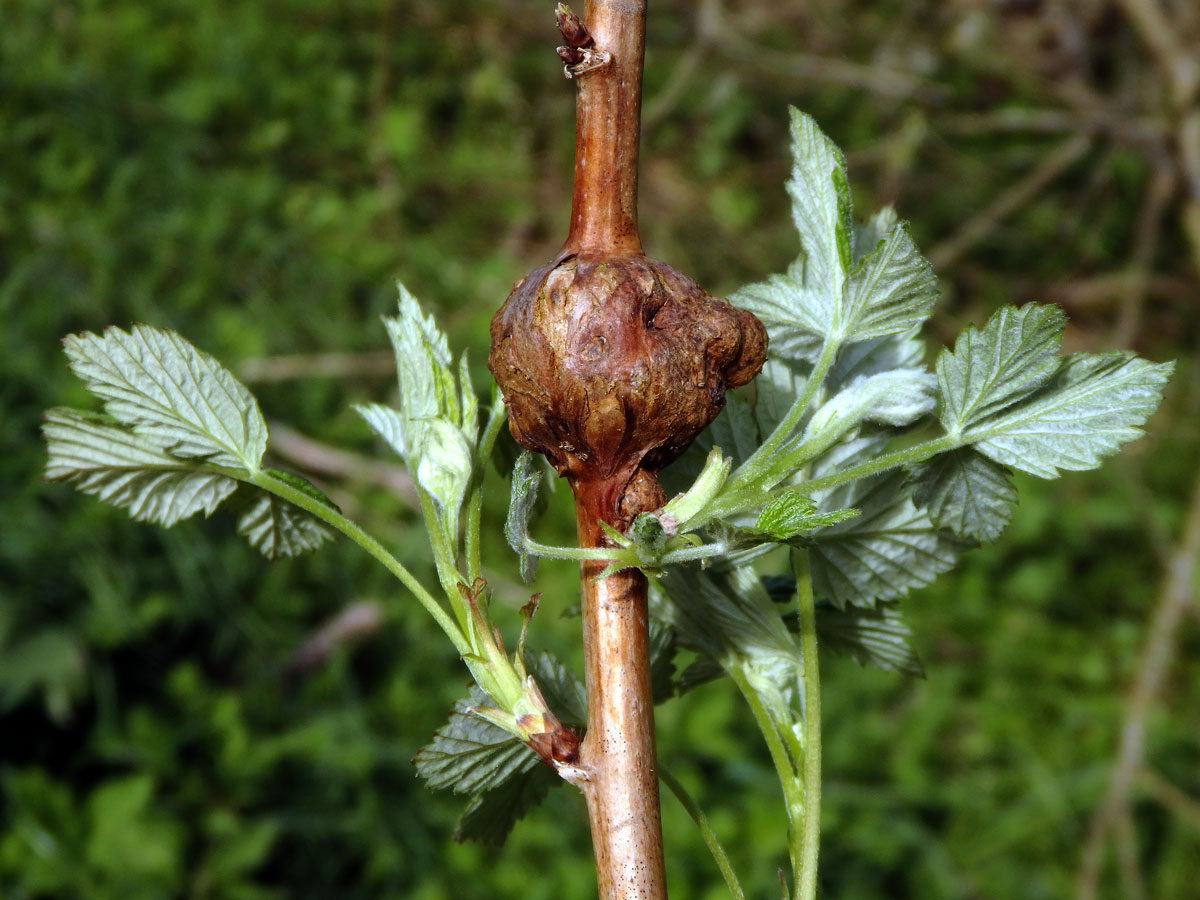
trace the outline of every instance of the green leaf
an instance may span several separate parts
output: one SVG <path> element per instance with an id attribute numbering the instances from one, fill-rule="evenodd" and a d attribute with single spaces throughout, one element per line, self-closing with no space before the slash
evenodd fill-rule
<path id="1" fill-rule="evenodd" d="M 754 530 L 779 541 L 790 539 L 801 533 L 836 524 L 859 515 L 859 510 L 845 509 L 822 513 L 818 511 L 816 502 L 797 491 L 787 491 L 765 505 L 756 522 Z"/>
<path id="2" fill-rule="evenodd" d="M 828 446 L 865 420 L 899 427 L 908 424 L 932 411 L 935 405 L 934 397 L 935 381 L 933 374 L 920 369 L 900 369 L 867 376 L 859 376 L 820 407 L 810 420 L 805 432 L 804 441 L 814 440 Z"/>
<path id="3" fill-rule="evenodd" d="M 255 499 L 251 508 L 240 517 L 237 528 L 239 534 L 245 536 L 251 545 L 271 560 L 289 557 L 294 557 L 318 548 L 334 535 L 325 525 L 304 510 L 272 494 L 263 493 Z"/>
<path id="4" fill-rule="evenodd" d="M 948 432 L 954 434 L 1027 396 L 1048 380 L 1059 366 L 1058 352 L 1066 317 L 1059 307 L 1028 304 L 1020 308 L 1005 307 L 994 313 L 981 330 L 969 325 L 957 339 L 953 351 L 943 349 L 937 361 L 937 373 L 942 400 L 941 421 Z"/>
<path id="5" fill-rule="evenodd" d="M 894 226 L 882 242 L 862 260 L 851 274 L 846 285 L 843 317 L 846 324 L 845 334 L 856 340 L 874 338 L 907 331 L 920 325 L 929 315 L 938 296 L 936 281 L 932 268 L 916 248 L 904 223 Z"/>
<path id="6" fill-rule="evenodd" d="M 902 369 L 924 369 L 925 347 L 914 330 L 852 343 L 843 347 L 827 378 L 830 387 L 840 389 L 857 378 Z"/>
<path id="7" fill-rule="evenodd" d="M 152 446 L 180 458 L 202 458 L 214 464 L 257 471 L 267 444 L 267 427 L 254 397 L 228 370 L 173 331 L 138 325 L 129 332 L 113 327 L 100 336 L 88 333 L 66 337 L 64 344 L 73 372 L 84 381 L 89 391 L 104 400 L 106 412 Z"/>
<path id="8" fill-rule="evenodd" d="M 496 788 L 515 775 L 539 765 L 539 759 L 533 751 L 510 733 L 474 714 L 471 709 L 489 704 L 491 700 L 477 688 L 473 688 L 470 696 L 457 702 L 447 723 L 436 732 L 432 742 L 417 753 L 413 760 L 419 775 L 427 780 L 431 788 L 471 794 Z"/>
<path id="9" fill-rule="evenodd" d="M 829 527 L 814 534 L 811 559 L 813 584 L 818 597 L 829 601 L 839 608 L 850 606 L 872 607 L 879 601 L 895 599 L 914 587 L 924 586 L 953 566 L 961 545 L 936 528 L 927 513 L 912 504 L 911 490 L 902 474 L 895 472 L 853 482 L 835 490 L 822 500 L 822 507 L 828 509 L 853 506 L 862 510 L 859 517 Z"/>
<path id="10" fill-rule="evenodd" d="M 408 436 L 408 425 L 404 417 L 394 409 L 377 403 L 355 404 L 353 408 L 382 439 L 389 444 L 396 453 L 407 461 L 410 451 Z"/>
<path id="11" fill-rule="evenodd" d="M 544 765 L 537 765 L 530 769 L 517 771 L 494 789 L 475 795 L 460 818 L 454 833 L 455 841 L 474 841 L 490 846 L 499 846 L 504 843 L 516 822 L 544 800 L 549 790 L 557 784 L 565 784 L 552 768 Z"/>
<path id="12" fill-rule="evenodd" d="M 820 292 L 818 296 L 824 299 L 824 325 L 836 325 L 836 306 L 829 301 L 840 301 L 846 273 L 851 266 L 851 237 L 852 229 L 851 204 L 844 157 L 840 149 L 823 132 L 812 117 L 793 107 L 790 111 L 793 167 L 787 190 L 792 202 L 793 220 L 801 237 L 805 259 L 804 283 Z"/>
<path id="13" fill-rule="evenodd" d="M 861 664 L 918 677 L 925 677 L 924 668 L 910 644 L 911 632 L 894 606 L 882 604 L 873 609 L 851 607 L 843 610 L 822 606 L 816 609 L 816 627 L 821 646 L 834 652 L 849 656 Z"/>
<path id="14" fill-rule="evenodd" d="M 48 458 L 44 473 L 46 480 L 64 481 L 103 501 L 127 510 L 134 519 L 170 526 L 200 511 L 209 516 L 235 489 L 238 483 L 226 474 L 209 471 L 198 461 L 180 459 L 167 454 L 152 441 L 125 426 L 108 423 L 93 415 L 59 408 L 50 410 L 44 416 L 43 433 L 47 442 Z"/>
<path id="15" fill-rule="evenodd" d="M 913 479 L 913 501 L 917 506 L 925 509 L 938 527 L 947 529 L 962 537 L 983 542 L 996 539 L 1008 523 L 1017 500 L 1016 488 L 1011 482 L 1009 470 L 969 448 L 961 448 L 938 456 L 916 468 Z"/>
<path id="16" fill-rule="evenodd" d="M 1174 363 L 1153 364 L 1128 352 L 1118 351 L 1104 354 L 1077 353 L 1066 359 L 1048 383 L 1020 404 L 968 427 L 963 437 L 980 452 L 1001 464 L 1046 478 L 1056 477 L 1059 470 L 1085 470 L 1097 467 L 1103 457 L 1116 452 L 1121 444 L 1142 436 L 1141 425 L 1158 406 L 1164 386 L 1173 369 Z"/>
<path id="17" fill-rule="evenodd" d="M 326 494 L 305 478 L 294 473 L 272 468 L 264 469 L 265 474 L 276 480 L 284 483 L 337 512 L 341 512 L 340 508 Z"/>
<path id="18" fill-rule="evenodd" d="M 537 558 L 528 552 L 527 545 L 529 538 L 529 519 L 536 502 L 541 473 L 532 454 L 528 451 L 522 451 L 514 468 L 511 481 L 510 503 L 505 525 L 505 535 L 510 545 L 520 558 L 520 574 L 525 583 L 531 582 L 536 575 Z"/>
<path id="19" fill-rule="evenodd" d="M 875 251 L 880 243 L 891 233 L 898 223 L 898 218 L 894 209 L 889 206 L 881 209 L 866 222 L 854 228 L 853 241 L 853 267 L 857 268 L 863 259 Z"/>

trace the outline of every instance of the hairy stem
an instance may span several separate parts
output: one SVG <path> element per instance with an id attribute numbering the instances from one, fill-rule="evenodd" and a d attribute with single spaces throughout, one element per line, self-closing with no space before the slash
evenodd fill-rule
<path id="1" fill-rule="evenodd" d="M 817 893 L 817 870 L 820 828 L 821 788 L 821 704 L 814 594 L 808 564 L 808 550 L 793 550 L 793 565 L 797 583 L 800 636 L 803 661 L 804 730 L 803 761 L 803 811 L 799 839 L 800 871 L 796 888 L 796 900 L 814 900 Z"/>
<path id="2" fill-rule="evenodd" d="M 607 63 L 575 75 L 577 87 L 576 154 L 570 230 L 560 256 L 596 254 L 606 257 L 640 255 L 642 249 L 637 227 L 637 173 L 646 6 L 644 0 L 588 0 L 582 19 L 594 42 L 595 51 L 609 55 Z"/>
<path id="3" fill-rule="evenodd" d="M 603 562 L 591 561 L 581 564 L 583 636 L 588 714 L 588 727 L 580 752 L 580 764 L 589 775 L 581 785 L 587 801 L 596 865 L 600 900 L 666 900 L 666 885 L 663 858 L 649 652 L 647 581 L 637 569 L 625 569 L 597 582 L 594 577 L 604 568 Z M 602 498 L 611 494 L 603 483 L 574 484 L 581 546 L 597 546 L 604 537 L 598 521 L 614 512 L 602 509 Z"/>

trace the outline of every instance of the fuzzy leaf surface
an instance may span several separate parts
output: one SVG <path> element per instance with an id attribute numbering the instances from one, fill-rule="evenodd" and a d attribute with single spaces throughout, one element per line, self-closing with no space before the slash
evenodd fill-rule
<path id="1" fill-rule="evenodd" d="M 199 512 L 209 515 L 237 488 L 237 481 L 226 475 L 205 470 L 200 462 L 173 457 L 128 427 L 104 421 L 99 417 L 58 407 L 45 413 L 43 433 L 47 442 L 48 457 L 44 473 L 47 480 L 68 482 L 83 492 L 128 511 L 134 519 L 170 526 Z"/>
<path id="2" fill-rule="evenodd" d="M 899 224 L 894 226 L 874 250 L 870 251 L 852 272 L 846 285 L 843 316 L 846 323 L 845 334 L 856 340 L 875 338 L 906 331 L 920 325 L 929 315 L 938 296 L 936 280 L 930 265 L 920 253 L 911 238 L 905 225 Z"/>
<path id="3" fill-rule="evenodd" d="M 541 475 L 533 456 L 529 451 L 522 451 L 515 465 L 511 481 L 510 503 L 505 525 L 505 535 L 510 545 L 520 558 L 520 571 L 523 582 L 529 583 L 536 577 L 537 558 L 528 552 L 526 547 L 529 536 L 529 520 L 536 502 Z"/>
<path id="4" fill-rule="evenodd" d="M 1027 396 L 1052 377 L 1059 365 L 1058 353 L 1066 318 L 1061 308 L 1030 303 L 1019 308 L 1003 307 L 990 317 L 981 330 L 969 325 L 957 339 L 953 351 L 944 349 L 937 360 L 937 373 L 942 402 L 941 421 L 947 431 L 954 434 Z"/>
<path id="5" fill-rule="evenodd" d="M 1116 453 L 1120 445 L 1143 435 L 1141 426 L 1161 402 L 1163 388 L 1173 369 L 1173 363 L 1151 363 L 1122 350 L 1103 354 L 1076 353 L 1064 360 L 1051 379 L 1037 392 L 1015 406 L 965 429 L 964 436 L 980 452 L 998 463 L 1046 478 L 1056 478 L 1060 470 L 1084 470 L 1098 467 L 1103 457 Z"/>
<path id="6" fill-rule="evenodd" d="M 63 341 L 72 371 L 85 382 L 88 390 L 105 401 L 105 412 L 152 445 L 177 457 L 204 459 L 217 465 L 257 471 L 267 444 L 267 427 L 256 401 L 244 385 L 210 355 L 199 350 L 174 331 L 137 324 L 128 332 L 111 326 L 100 336 L 90 333 L 69 336 Z"/>
<path id="7" fill-rule="evenodd" d="M 1017 493 L 1008 469 L 970 448 L 962 448 L 940 455 L 916 468 L 913 479 L 915 504 L 926 510 L 935 524 L 962 537 L 982 542 L 994 540 L 1008 524 L 1017 501 Z"/>
<path id="8" fill-rule="evenodd" d="M 912 588 L 923 586 L 953 566 L 961 546 L 936 528 L 927 513 L 914 505 L 909 488 L 902 474 L 891 473 L 857 481 L 833 491 L 822 502 L 823 508 L 857 507 L 862 513 L 857 517 L 814 533 L 811 558 L 813 585 L 818 597 L 829 601 L 839 608 L 850 606 L 873 607 L 877 602 L 897 598 Z"/>

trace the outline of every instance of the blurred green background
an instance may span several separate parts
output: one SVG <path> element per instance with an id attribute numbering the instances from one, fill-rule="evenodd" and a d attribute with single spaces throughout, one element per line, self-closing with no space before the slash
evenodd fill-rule
<path id="1" fill-rule="evenodd" d="M 159 898 L 587 898 L 595 893 L 581 800 L 560 790 L 498 849 L 451 842 L 463 798 L 426 792 L 408 762 L 465 690 L 465 673 L 420 609 L 356 548 L 338 543 L 311 557 L 270 566 L 240 542 L 226 516 L 156 530 L 40 477 L 39 413 L 49 405 L 88 403 L 58 348 L 63 333 L 141 321 L 178 329 L 247 377 L 270 417 L 290 423 L 273 447 L 284 464 L 308 474 L 430 581 L 422 530 L 402 494 L 380 488 L 397 474 L 349 404 L 389 398 L 392 383 L 380 315 L 391 312 L 399 278 L 436 313 L 486 391 L 487 321 L 515 279 L 552 256 L 566 231 L 574 97 L 557 61 L 551 1 L 490 0 L 458 5 L 396 0 L 4 0 L 0 23 L 0 898 Z M 1022 502 L 1011 531 L 905 605 L 929 678 L 915 681 L 837 660 L 823 660 L 826 749 L 822 887 L 827 898 L 1200 897 L 1200 648 L 1194 564 L 1200 529 L 1183 541 L 1200 443 L 1200 111 L 1191 59 L 1200 40 L 1200 9 L 1190 3 L 1006 0 L 893 2 L 654 0 L 649 19 L 641 211 L 647 248 L 719 294 L 784 267 L 797 250 L 785 200 L 787 104 L 803 106 L 847 152 L 858 210 L 894 203 L 940 272 L 944 294 L 930 336 L 942 343 L 1004 302 L 1059 302 L 1070 313 L 1069 350 L 1125 346 L 1180 365 L 1148 437 L 1100 471 L 1022 485 Z M 754 897 L 777 897 L 785 824 L 768 758 L 729 684 L 713 684 L 660 708 L 660 752 L 708 812 Z M 663 801 L 672 897 L 727 897 L 697 832 L 669 796 Z M 571 568 L 547 566 L 535 641 L 577 660 Z M 496 475 L 488 556 L 511 631 L 526 596 L 498 534 L 507 492 Z M 352 603 L 381 620 L 302 666 L 297 651 Z M 1145 736 L 1114 788 L 1120 738 L 1142 723 Z M 563 490 L 548 515 L 571 535 Z M 326 443 L 356 455 L 323 457 Z"/>

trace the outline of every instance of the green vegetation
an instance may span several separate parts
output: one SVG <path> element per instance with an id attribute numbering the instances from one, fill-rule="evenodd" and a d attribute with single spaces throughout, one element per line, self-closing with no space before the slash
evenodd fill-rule
<path id="1" fill-rule="evenodd" d="M 383 897 L 590 896 L 592 883 L 581 805 L 563 791 L 516 829 L 504 852 L 446 842 L 462 803 L 419 787 L 408 762 L 463 692 L 461 670 L 414 607 L 350 545 L 268 568 L 233 537 L 236 519 L 192 520 L 164 533 L 36 480 L 43 461 L 34 428 L 44 406 L 84 402 L 54 348 L 61 333 L 140 321 L 176 328 L 252 377 L 271 355 L 380 349 L 379 314 L 392 312 L 390 282 L 401 274 L 467 348 L 480 388 L 487 319 L 514 276 L 547 254 L 565 211 L 570 99 L 538 22 L 521 4 L 479 3 L 470 15 L 373 4 L 185 7 L 12 3 L 1 46 L 0 145 L 4 168 L 0 239 L 6 506 L 0 534 L 0 790 L 0 892 L 13 897 Z M 1183 378 L 1150 439 L 1105 477 L 1074 475 L 1047 488 L 1022 482 L 1022 507 L 1003 545 L 968 557 L 958 575 L 913 595 L 907 609 L 930 678 L 920 682 L 830 659 L 823 675 L 826 755 L 823 886 L 831 897 L 1061 896 L 1070 890 L 1090 813 L 1102 795 L 1162 556 L 1180 529 L 1195 449 L 1194 390 Z M 998 187 L 979 172 L 1020 171 L 1048 150 L 1028 137 L 962 141 L 936 192 L 928 188 L 942 144 L 915 142 L 915 166 L 893 144 L 946 120 L 921 97 L 881 102 L 833 85 L 789 87 L 778 71 L 765 82 L 721 40 L 707 50 L 723 63 L 680 76 L 696 23 L 669 3 L 652 12 L 648 147 L 647 241 L 719 292 L 783 267 L 792 246 L 781 197 L 784 100 L 810 108 L 870 177 L 853 179 L 896 201 L 917 232 L 943 237 Z M 1114 139 L 986 239 L 956 270 L 936 327 L 947 334 L 1047 282 L 1081 281 L 1131 242 L 1136 203 L 1155 170 Z M 770 895 L 784 826 L 767 755 L 745 757 L 752 722 L 725 684 L 702 687 L 663 711 L 661 752 L 724 838 L 751 896 Z M 392 373 L 315 376 L 311 359 L 288 380 L 255 383 L 264 406 L 315 436 L 386 458 L 348 402 L 386 401 Z M 1179 896 L 1196 878 L 1196 830 L 1162 791 L 1140 794 L 1133 810 L 1150 895 Z M 1186 644 L 1147 749 L 1152 771 L 1195 796 L 1197 665 Z M 425 584 L 437 583 L 417 513 L 400 498 L 367 486 L 365 467 L 323 485 L 386 541 Z M 669 871 L 680 896 L 722 896 L 724 890 L 686 811 L 666 800 Z M 364 599 L 384 610 L 384 626 L 314 663 L 296 651 L 327 618 Z M 539 627 L 570 657 L 574 567 L 550 567 Z M 1181 234 L 1166 228 L 1142 273 L 1196 290 Z M 1178 325 L 1179 347 L 1157 338 L 1145 352 L 1189 366 L 1195 309 L 1159 302 L 1144 315 Z M 949 51 L 939 89 L 967 105 L 974 73 Z M 1076 216 L 1064 200 L 1090 179 L 1121 186 Z M 493 585 L 515 612 L 526 598 L 518 584 Z M 1013 83 L 1013 103 L 1032 103 L 1043 86 Z M 285 463 L 316 475 L 309 444 Z M 489 515 L 502 519 L 508 495 L 489 490 Z M 852 41 L 882 33 L 865 13 Z M 570 530 L 560 491 L 548 513 Z M 1079 327 L 1067 340 L 1108 346 Z M 774 86 L 750 96 L 738 81 Z M 490 559 L 507 552 L 491 534 Z M 1103 327 L 1103 310 L 1080 323 Z"/>

